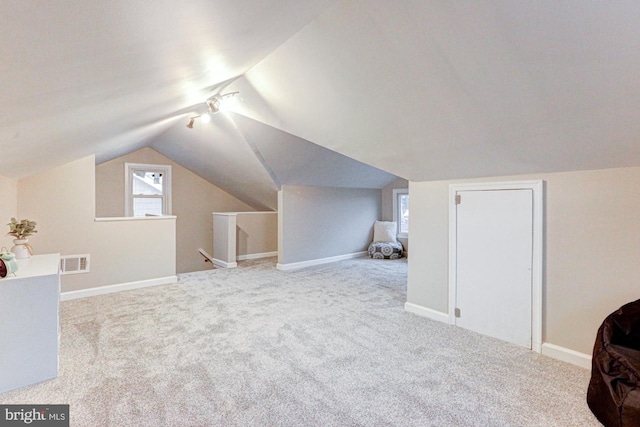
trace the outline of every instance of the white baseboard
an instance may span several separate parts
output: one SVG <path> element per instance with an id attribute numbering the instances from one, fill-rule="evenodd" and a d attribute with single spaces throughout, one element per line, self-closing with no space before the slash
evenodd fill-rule
<path id="1" fill-rule="evenodd" d="M 237 261 L 256 259 L 271 257 L 279 255 L 277 251 L 274 252 L 257 253 L 253 254 L 239 255 L 236 257 Z"/>
<path id="2" fill-rule="evenodd" d="M 591 369 L 591 365 L 592 359 L 591 355 L 579 352 L 560 346 L 548 343 L 543 343 L 541 354 L 587 369 Z"/>
<path id="3" fill-rule="evenodd" d="M 277 269 L 284 271 L 302 268 L 312 266 L 328 263 L 344 260 L 362 257 L 367 255 L 369 253 L 367 251 L 364 251 L 355 253 L 342 255 L 331 257 L 323 258 L 300 262 L 283 264 L 277 263 Z"/>
<path id="4" fill-rule="evenodd" d="M 234 262 L 230 263 L 220 260 L 216 258 L 212 258 L 213 265 L 219 268 L 236 268 L 237 266 L 237 262 Z"/>
<path id="5" fill-rule="evenodd" d="M 119 284 L 110 285 L 74 291 L 69 291 L 61 292 L 59 300 L 64 301 L 100 295 L 148 287 L 169 284 L 177 283 L 177 276 L 168 276 L 159 278 Z"/>
<path id="6" fill-rule="evenodd" d="M 587 369 L 591 369 L 591 363 L 592 359 L 591 355 L 586 354 L 550 343 L 543 343 L 541 346 L 541 354 Z M 406 302 L 404 306 L 405 311 L 440 322 L 450 324 L 449 314 L 441 312 L 408 302 Z M 535 347 L 533 350 L 536 351 Z"/>
<path id="7" fill-rule="evenodd" d="M 448 314 L 415 304 L 409 302 L 405 302 L 404 309 L 408 312 L 440 322 L 449 324 L 450 322 Z"/>

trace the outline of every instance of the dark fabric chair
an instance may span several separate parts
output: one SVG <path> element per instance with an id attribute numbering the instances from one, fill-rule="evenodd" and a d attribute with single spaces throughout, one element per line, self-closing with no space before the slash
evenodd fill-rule
<path id="1" fill-rule="evenodd" d="M 591 410 L 601 423 L 608 427 L 640 426 L 640 299 L 623 306 L 604 320 L 598 331 L 593 351 L 592 368 L 590 381 L 587 394 L 587 402 Z"/>

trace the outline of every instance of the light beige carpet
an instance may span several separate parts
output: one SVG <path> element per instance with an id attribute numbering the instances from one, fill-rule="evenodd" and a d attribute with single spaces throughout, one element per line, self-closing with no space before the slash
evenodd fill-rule
<path id="1" fill-rule="evenodd" d="M 69 403 L 72 426 L 564 426 L 599 426 L 584 401 L 589 372 L 506 343 L 407 313 L 402 309 L 406 298 L 406 262 L 362 258 L 289 272 L 276 271 L 274 259 L 244 262 L 239 269 L 210 271 L 180 275 L 180 283 L 65 302 L 61 306 L 62 334 L 59 377 L 52 381 L 0 395 L 1 403 Z"/>

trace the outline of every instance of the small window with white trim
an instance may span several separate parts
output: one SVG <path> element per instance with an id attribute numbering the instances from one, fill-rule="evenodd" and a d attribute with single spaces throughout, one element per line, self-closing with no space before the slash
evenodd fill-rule
<path id="1" fill-rule="evenodd" d="M 398 231 L 397 232 L 398 237 L 403 238 L 408 238 L 409 226 L 409 198 L 408 189 L 393 189 L 393 220 L 397 222 Z"/>
<path id="2" fill-rule="evenodd" d="M 152 216 L 171 215 L 171 165 L 153 165 L 147 164 L 125 163 L 125 215 L 137 217 Z"/>

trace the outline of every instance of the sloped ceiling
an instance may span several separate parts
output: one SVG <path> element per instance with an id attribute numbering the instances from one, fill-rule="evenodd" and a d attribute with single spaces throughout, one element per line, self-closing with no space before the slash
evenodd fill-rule
<path id="1" fill-rule="evenodd" d="M 227 115 L 219 114 L 212 117 L 212 122 L 205 126 L 197 125 L 192 129 L 187 129 L 184 123 L 180 123 L 153 140 L 152 147 L 161 153 L 189 169 L 195 173 L 253 207 L 260 210 L 277 210 L 277 193 L 278 187 L 244 139 L 242 135 Z"/>
<path id="2" fill-rule="evenodd" d="M 513 2 L 498 1 L 362 0 L 255 0 L 247 3 L 229 0 L 93 2 L 79 1 L 43 2 L 11 0 L 0 2 L 0 174 L 16 179 L 94 152 L 99 162 L 150 145 L 255 206 L 271 207 L 279 181 L 317 182 L 286 161 L 296 147 L 305 160 L 326 152 L 310 143 L 349 157 L 374 168 L 414 181 L 640 165 L 640 79 L 640 1 L 599 2 L 534 0 Z M 230 115 L 218 114 L 209 127 L 185 128 L 187 114 L 200 112 L 203 100 L 215 92 L 239 90 L 243 100 Z M 334 163 L 325 156 L 315 164 L 330 168 Z M 343 179 L 356 185 L 355 174 L 345 173 Z"/>
<path id="3" fill-rule="evenodd" d="M 16 179 L 94 153 L 101 162 L 150 144 L 153 138 L 184 119 L 185 115 L 218 90 L 219 85 L 242 74 L 306 25 L 333 1 L 329 0 L 257 0 L 248 2 L 232 0 L 160 0 L 94 1 L 76 0 L 54 1 L 8 0 L 0 2 L 0 132 L 0 174 Z"/>
<path id="4" fill-rule="evenodd" d="M 270 173 L 275 183 L 279 186 L 283 184 L 292 185 L 361 188 L 382 188 L 397 178 L 396 176 L 352 159 L 320 146 L 251 119 L 238 115 L 233 115 L 233 120 L 241 131 L 248 144 L 253 148 L 256 155 Z"/>
<path id="5" fill-rule="evenodd" d="M 188 165 L 189 169 L 253 207 L 263 210 L 277 210 L 277 191 L 283 184 L 292 185 L 324 186 L 358 188 L 382 188 L 398 177 L 248 118 L 230 112 L 225 114 L 217 114 L 212 117 L 212 122 L 207 124 L 198 123 L 191 129 L 187 129 L 183 122 L 153 139 L 152 147 L 166 156 L 183 165 Z"/>
<path id="6" fill-rule="evenodd" d="M 245 99 L 253 88 L 256 100 L 268 100 L 268 110 L 259 102 L 244 104 L 243 114 L 348 156 L 413 181 L 640 165 L 640 79 L 636 78 L 640 63 L 640 2 L 528 1 L 480 1 L 472 2 L 406 0 L 373 2 L 363 1 L 341 2 L 326 11 L 247 73 L 243 85 Z"/>

